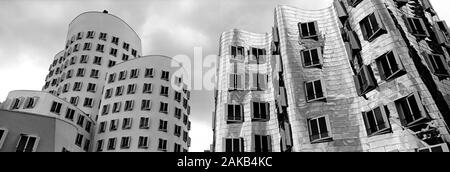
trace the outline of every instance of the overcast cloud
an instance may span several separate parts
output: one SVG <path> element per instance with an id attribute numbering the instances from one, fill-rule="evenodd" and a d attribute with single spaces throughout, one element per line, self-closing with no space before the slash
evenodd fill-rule
<path id="1" fill-rule="evenodd" d="M 218 53 L 220 33 L 233 28 L 237 28 L 259 33 L 270 32 L 273 25 L 273 11 L 276 6 L 282 4 L 295 6 L 306 9 L 314 9 L 326 7 L 331 5 L 331 0 L 0 0 L 0 101 L 4 100 L 10 90 L 41 90 L 51 62 L 55 54 L 64 48 L 68 24 L 78 15 L 87 11 L 101 11 L 106 9 L 111 13 L 121 18 L 131 26 L 138 34 L 142 40 L 143 55 L 160 54 L 171 56 L 182 54 L 193 57 L 194 47 L 202 47 L 204 56 Z M 192 95 L 192 111 L 191 115 L 192 127 L 190 134 L 192 138 L 192 144 L 191 151 L 202 151 L 209 148 L 209 144 L 212 143 L 211 116 L 214 100 L 213 93 L 208 91 L 194 91 Z M 448 2 L 441 0 L 431 0 L 436 10 L 442 19 L 450 19 L 450 12 L 446 9 Z"/>

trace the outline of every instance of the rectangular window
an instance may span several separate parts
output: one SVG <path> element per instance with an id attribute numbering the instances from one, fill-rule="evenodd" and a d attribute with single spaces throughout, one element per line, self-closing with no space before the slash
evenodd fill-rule
<path id="1" fill-rule="evenodd" d="M 190 139 L 187 138 L 189 138 L 188 135 L 189 134 L 185 131 L 183 131 L 183 141 L 186 142 Z"/>
<path id="2" fill-rule="evenodd" d="M 231 46 L 231 58 L 238 60 L 244 60 L 245 54 L 245 52 L 244 47 L 240 46 Z"/>
<path id="3" fill-rule="evenodd" d="M 132 111 L 134 108 L 134 100 L 129 100 L 125 102 L 125 107 L 124 111 Z"/>
<path id="4" fill-rule="evenodd" d="M 12 110 L 17 109 L 19 109 L 22 103 L 22 100 L 20 100 L 24 98 L 16 98 L 15 100 L 14 98 L 11 108 Z"/>
<path id="5" fill-rule="evenodd" d="M 125 118 L 123 119 L 122 128 L 123 130 L 127 130 L 132 128 L 132 118 Z"/>
<path id="6" fill-rule="evenodd" d="M 1 149 L 6 139 L 8 132 L 8 130 L 3 128 L 0 128 L 0 149 Z"/>
<path id="7" fill-rule="evenodd" d="M 75 76 L 80 77 L 84 77 L 85 73 L 85 69 L 83 68 L 79 68 L 77 72 L 77 75 Z"/>
<path id="8" fill-rule="evenodd" d="M 137 84 L 129 84 L 128 87 L 127 94 L 135 94 L 136 92 Z"/>
<path id="9" fill-rule="evenodd" d="M 151 109 L 151 104 L 152 106 L 151 101 L 152 100 L 142 100 L 141 106 L 141 110 L 144 111 L 150 111 Z"/>
<path id="10" fill-rule="evenodd" d="M 82 87 L 82 83 L 80 82 L 75 82 L 74 84 L 73 91 L 81 91 Z"/>
<path id="11" fill-rule="evenodd" d="M 305 23 L 298 23 L 298 25 L 300 32 L 300 37 L 303 39 L 314 39 L 318 38 L 319 34 L 318 35 L 319 30 L 318 27 L 318 23 L 316 22 L 309 22 Z"/>
<path id="12" fill-rule="evenodd" d="M 85 143 L 83 149 L 85 152 L 88 152 L 90 147 L 90 140 L 87 140 L 86 138 Z"/>
<path id="13" fill-rule="evenodd" d="M 108 83 L 113 83 L 115 81 L 116 75 L 115 73 L 111 73 L 113 74 L 109 74 Z"/>
<path id="14" fill-rule="evenodd" d="M 81 64 L 85 64 L 88 63 L 89 56 L 87 55 L 82 55 L 80 61 Z"/>
<path id="15" fill-rule="evenodd" d="M 398 56 L 394 51 L 391 51 L 387 53 L 376 59 L 377 66 L 381 76 L 382 80 L 388 81 L 391 80 L 405 72 L 405 71 L 401 62 Z"/>
<path id="16" fill-rule="evenodd" d="M 93 64 L 100 65 L 101 65 L 102 59 L 102 57 L 96 56 L 95 55 Z"/>
<path id="17" fill-rule="evenodd" d="M 158 148 L 159 151 L 165 151 L 163 152 L 167 151 L 167 140 L 163 139 L 159 139 Z"/>
<path id="18" fill-rule="evenodd" d="M 130 44 L 124 42 L 123 45 L 123 49 L 127 51 L 129 51 Z"/>
<path id="19" fill-rule="evenodd" d="M 116 88 L 116 96 L 119 96 L 123 95 L 124 90 L 124 86 L 119 86 L 117 87 Z"/>
<path id="20" fill-rule="evenodd" d="M 242 74 L 238 74 L 234 73 L 236 74 L 230 74 L 229 79 L 229 85 L 230 83 L 229 89 L 232 90 L 243 90 L 244 88 L 244 83 L 245 83 L 244 79 L 244 75 Z"/>
<path id="21" fill-rule="evenodd" d="M 266 135 L 254 135 L 254 144 L 255 152 L 271 152 L 272 145 L 271 142 L 271 137 L 270 135 L 264 136 Z"/>
<path id="22" fill-rule="evenodd" d="M 162 86 L 161 87 L 160 95 L 166 97 L 168 97 L 169 91 L 168 92 L 169 88 L 168 87 Z"/>
<path id="23" fill-rule="evenodd" d="M 225 148 L 224 152 L 244 152 L 244 139 L 242 138 L 225 138 L 225 144 L 224 142 Z"/>
<path id="24" fill-rule="evenodd" d="M 103 105 L 102 112 L 102 114 L 103 116 L 108 114 L 109 112 L 110 105 Z"/>
<path id="25" fill-rule="evenodd" d="M 113 93 L 113 88 L 109 88 L 111 89 L 107 89 L 105 92 L 105 99 L 108 99 L 112 97 Z"/>
<path id="26" fill-rule="evenodd" d="M 127 75 L 127 71 L 125 70 L 126 71 L 121 71 L 119 74 L 119 78 L 118 79 L 119 81 L 124 80 L 126 79 Z"/>
<path id="27" fill-rule="evenodd" d="M 87 36 L 88 39 L 93 39 L 95 35 L 95 32 L 93 31 L 88 31 Z"/>
<path id="28" fill-rule="evenodd" d="M 117 57 L 117 49 L 113 48 L 111 48 L 110 51 L 110 55 L 115 56 L 113 57 Z"/>
<path id="29" fill-rule="evenodd" d="M 70 100 L 70 104 L 74 105 L 75 106 L 79 105 L 78 104 L 79 97 L 71 97 Z"/>
<path id="30" fill-rule="evenodd" d="M 110 131 L 116 131 L 118 128 L 119 123 L 119 119 L 114 119 L 116 120 L 112 120 L 110 124 Z"/>
<path id="31" fill-rule="evenodd" d="M 139 69 L 132 69 L 131 72 L 130 79 L 137 78 L 138 78 L 139 74 Z"/>
<path id="32" fill-rule="evenodd" d="M 151 94 L 153 89 L 151 88 L 153 88 L 151 83 L 144 83 L 143 89 L 143 93 L 150 94 Z"/>
<path id="33" fill-rule="evenodd" d="M 130 148 L 131 138 L 132 137 L 122 137 L 121 142 L 121 149 L 128 149 Z"/>
<path id="34" fill-rule="evenodd" d="M 77 32 L 77 40 L 79 40 L 83 38 L 83 34 L 85 34 L 83 32 L 79 32 L 78 34 Z"/>
<path id="35" fill-rule="evenodd" d="M 181 102 L 181 92 L 179 92 L 175 91 L 174 96 L 174 100 L 178 102 Z"/>
<path id="36" fill-rule="evenodd" d="M 426 58 L 425 56 L 425 61 L 426 61 L 430 70 L 434 75 L 444 77 L 449 77 L 450 70 L 447 62 L 444 56 L 439 54 L 428 54 Z"/>
<path id="37" fill-rule="evenodd" d="M 147 68 L 145 71 L 145 78 L 153 78 L 154 76 L 154 69 L 152 68 Z"/>
<path id="38" fill-rule="evenodd" d="M 162 120 L 160 120 L 159 127 L 159 129 L 158 127 L 159 131 L 167 132 L 167 123 L 169 122 Z"/>
<path id="39" fill-rule="evenodd" d="M 396 101 L 395 102 L 400 118 L 402 125 L 406 127 L 411 127 L 424 121 L 428 121 L 429 119 L 421 100 L 418 92 L 415 93 L 410 95 L 406 97 L 400 99 Z"/>
<path id="40" fill-rule="evenodd" d="M 175 124 L 174 131 L 174 135 L 178 137 L 182 136 L 181 135 L 181 126 L 179 126 Z"/>
<path id="41" fill-rule="evenodd" d="M 176 143 L 174 145 L 174 152 L 181 152 L 181 145 Z"/>
<path id="42" fill-rule="evenodd" d="M 87 92 L 90 92 L 95 93 L 96 91 L 96 84 L 90 83 L 88 83 Z"/>
<path id="43" fill-rule="evenodd" d="M 372 13 L 362 20 L 360 22 L 360 26 L 363 34 L 364 40 L 368 41 L 370 42 L 374 40 L 384 32 L 385 30 L 384 26 L 380 17 L 378 13 Z"/>
<path id="44" fill-rule="evenodd" d="M 108 64 L 108 67 L 112 67 L 116 65 L 116 61 L 114 61 L 110 60 Z"/>
<path id="45" fill-rule="evenodd" d="M 90 133 L 91 132 L 92 122 L 88 121 L 86 123 L 85 130 Z"/>
<path id="46" fill-rule="evenodd" d="M 266 50 L 264 49 L 254 48 L 250 48 L 249 52 L 248 50 L 249 57 L 249 61 L 253 61 L 257 63 L 257 64 L 261 64 L 265 62 L 266 60 Z"/>
<path id="47" fill-rule="evenodd" d="M 74 47 L 73 52 L 78 52 L 81 45 L 79 44 L 75 44 Z"/>
<path id="48" fill-rule="evenodd" d="M 422 18 L 406 17 L 404 17 L 405 22 L 406 22 L 405 24 L 409 32 L 413 35 L 419 37 L 428 37 L 429 35 L 428 31 L 427 30 L 424 22 Z"/>
<path id="49" fill-rule="evenodd" d="M 354 76 L 354 79 L 358 95 L 360 95 L 361 96 L 366 94 L 375 89 L 376 89 L 377 85 L 374 75 L 370 66 L 364 65 L 360 70 L 356 76 Z"/>
<path id="50" fill-rule="evenodd" d="M 322 61 L 322 48 L 318 47 L 320 48 L 315 48 L 301 51 L 301 55 L 303 62 L 304 67 L 321 67 L 323 62 Z"/>
<path id="51" fill-rule="evenodd" d="M 266 74 L 253 73 L 252 76 L 252 90 L 257 91 L 263 91 L 268 89 L 268 75 Z"/>
<path id="52" fill-rule="evenodd" d="M 227 107 L 226 112 L 227 110 L 227 122 L 242 122 L 244 121 L 243 117 L 244 113 L 244 110 L 243 105 L 237 105 L 229 104 L 225 107 Z"/>
<path id="53" fill-rule="evenodd" d="M 78 125 L 81 127 L 85 126 L 84 125 L 85 117 L 84 116 L 80 114 L 78 117 L 77 124 Z"/>
<path id="54" fill-rule="evenodd" d="M 388 116 L 387 117 L 386 109 L 384 109 L 388 107 L 381 106 L 367 112 L 363 112 L 363 117 L 365 124 L 367 133 L 369 137 L 372 136 L 385 134 L 392 131 L 391 130 L 391 129 Z"/>
<path id="55" fill-rule="evenodd" d="M 121 106 L 121 102 L 117 102 L 113 104 L 113 113 L 117 113 L 120 112 Z"/>
<path id="56" fill-rule="evenodd" d="M 160 107 L 159 112 L 166 114 L 168 114 L 168 103 L 162 102 L 160 102 Z"/>
<path id="57" fill-rule="evenodd" d="M 102 152 L 103 151 L 103 147 L 104 141 L 102 140 L 98 140 L 97 143 L 97 152 Z"/>
<path id="58" fill-rule="evenodd" d="M 178 119 L 181 119 L 182 110 L 180 108 L 176 107 L 175 106 L 175 110 L 174 117 Z"/>
<path id="59" fill-rule="evenodd" d="M 140 120 L 140 129 L 149 129 L 150 125 L 149 127 L 149 118 L 147 117 L 141 117 Z"/>
<path id="60" fill-rule="evenodd" d="M 83 137 L 85 137 L 81 134 L 77 134 L 75 142 L 75 145 L 79 146 L 80 148 L 81 146 L 83 141 Z"/>
<path id="61" fill-rule="evenodd" d="M 323 84 L 321 80 L 316 80 L 314 81 L 306 82 L 305 86 L 306 90 L 306 100 L 309 104 L 309 102 L 320 101 L 326 100 L 326 98 L 324 92 Z"/>
<path id="62" fill-rule="evenodd" d="M 118 45 L 119 41 L 119 38 L 117 37 L 113 37 L 112 39 L 112 43 L 116 45 Z"/>
<path id="63" fill-rule="evenodd" d="M 129 59 L 129 55 L 125 54 L 122 55 L 122 60 L 124 61 L 128 61 Z"/>
<path id="64" fill-rule="evenodd" d="M 92 44 L 90 43 L 85 43 L 84 46 L 83 50 L 86 51 L 90 51 L 92 47 Z"/>
<path id="65" fill-rule="evenodd" d="M 37 102 L 39 98 L 37 97 L 29 97 L 25 102 L 24 109 L 30 109 L 34 108 L 37 103 Z"/>
<path id="66" fill-rule="evenodd" d="M 93 99 L 91 98 L 85 98 L 83 106 L 86 107 L 92 108 L 94 105 Z"/>
<path id="67" fill-rule="evenodd" d="M 104 133 L 106 131 L 107 123 L 105 120 L 104 122 L 100 122 L 99 128 L 99 132 L 97 133 Z"/>
<path id="68" fill-rule="evenodd" d="M 132 55 L 135 57 L 137 57 L 137 51 L 133 49 L 132 50 Z"/>
<path id="69" fill-rule="evenodd" d="M 183 114 L 183 124 L 187 125 L 188 121 L 188 116 L 185 114 Z"/>
<path id="70" fill-rule="evenodd" d="M 265 102 L 252 102 L 251 107 L 252 105 L 252 120 L 255 121 L 266 121 L 270 119 L 270 104 Z"/>
<path id="71" fill-rule="evenodd" d="M 141 149 L 147 149 L 148 147 L 148 137 L 140 136 L 139 139 L 138 144 L 138 148 Z"/>
<path id="72" fill-rule="evenodd" d="M 161 79 L 167 81 L 169 81 L 170 73 L 167 71 L 162 71 L 161 75 Z"/>
<path id="73" fill-rule="evenodd" d="M 20 137 L 19 141 L 16 148 L 16 152 L 36 152 L 37 147 L 39 143 L 39 140 L 40 138 L 36 136 L 33 136 L 25 134 L 21 134 Z"/>
<path id="74" fill-rule="evenodd" d="M 101 40 L 106 41 L 107 39 L 107 33 L 102 33 L 101 31 L 99 38 Z"/>
<path id="75" fill-rule="evenodd" d="M 57 102 L 53 102 L 51 107 L 50 112 L 55 113 L 59 115 L 59 114 L 61 110 L 62 104 Z"/>
<path id="76" fill-rule="evenodd" d="M 116 146 L 117 138 L 110 138 L 108 141 L 108 150 L 115 150 Z"/>
<path id="77" fill-rule="evenodd" d="M 308 119 L 308 124 L 310 137 L 311 143 L 318 143 L 327 142 L 332 140 L 331 133 L 330 134 L 331 129 L 328 118 L 327 116 L 323 116 L 321 117 L 310 119 Z"/>
<path id="78" fill-rule="evenodd" d="M 100 44 L 98 44 L 96 50 L 98 52 L 99 52 L 103 53 L 104 51 L 104 45 Z"/>

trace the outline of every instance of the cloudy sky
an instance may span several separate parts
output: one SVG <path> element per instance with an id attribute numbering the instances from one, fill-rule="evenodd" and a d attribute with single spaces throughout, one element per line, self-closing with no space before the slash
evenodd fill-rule
<path id="1" fill-rule="evenodd" d="M 142 40 L 143 55 L 160 54 L 171 56 L 182 54 L 193 57 L 194 47 L 201 47 L 205 56 L 218 53 L 218 45 L 220 34 L 224 31 L 234 28 L 238 28 L 254 32 L 262 33 L 270 31 L 273 24 L 273 11 L 276 5 L 282 4 L 295 6 L 306 9 L 313 9 L 322 8 L 330 5 L 332 0 L 0 0 L 0 102 L 5 99 L 9 91 L 16 90 L 40 90 L 44 84 L 45 77 L 48 72 L 48 68 L 55 54 L 64 48 L 68 24 L 79 14 L 88 11 L 102 11 L 106 9 L 111 13 L 121 18 L 131 26 L 138 34 Z M 191 114 L 192 128 L 190 134 L 192 138 L 192 144 L 191 151 L 201 151 L 208 149 L 212 141 L 211 118 L 214 100 L 212 91 L 194 91 L 191 104 L 193 109 Z M 450 3 L 445 0 L 431 0 L 436 10 L 442 19 L 450 21 L 450 11 L 445 9 Z"/>

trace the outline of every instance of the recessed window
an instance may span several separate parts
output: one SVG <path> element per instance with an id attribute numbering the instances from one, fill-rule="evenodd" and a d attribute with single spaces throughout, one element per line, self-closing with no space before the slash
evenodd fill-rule
<path id="1" fill-rule="evenodd" d="M 90 133 L 91 132 L 92 122 L 88 121 L 86 121 L 86 123 L 85 130 Z"/>
<path id="2" fill-rule="evenodd" d="M 129 84 L 128 87 L 127 94 L 135 94 L 136 93 L 137 85 L 138 84 Z"/>
<path id="3" fill-rule="evenodd" d="M 244 88 L 244 76 L 243 74 L 239 74 L 235 73 L 236 74 L 230 74 L 229 77 L 229 85 L 230 83 L 229 88 L 231 90 L 243 90 Z"/>
<path id="4" fill-rule="evenodd" d="M 244 152 L 244 139 L 242 138 L 226 138 L 224 139 L 225 143 L 225 152 Z"/>
<path id="5" fill-rule="evenodd" d="M 308 123 L 309 131 L 311 143 L 316 143 L 327 142 L 332 140 L 331 133 L 330 134 L 331 128 L 329 122 L 329 120 L 327 116 L 324 116 L 316 118 L 310 119 L 309 118 Z"/>
<path id="6" fill-rule="evenodd" d="M 306 90 L 306 98 L 307 102 L 321 101 L 326 100 L 326 98 L 324 92 L 323 84 L 321 80 L 314 80 L 316 81 L 312 81 L 306 82 L 305 86 Z"/>
<path id="7" fill-rule="evenodd" d="M 148 137 L 142 136 L 140 136 L 138 142 L 138 148 L 141 149 L 147 149 L 148 147 Z"/>
<path id="8" fill-rule="evenodd" d="M 106 149 L 111 150 L 115 150 L 116 148 L 116 146 L 117 138 L 111 138 L 109 139 L 108 140 L 108 148 Z"/>
<path id="9" fill-rule="evenodd" d="M 84 77 L 85 73 L 85 69 L 83 68 L 78 68 L 77 75 L 75 76 L 80 77 Z"/>
<path id="10" fill-rule="evenodd" d="M 93 39 L 95 35 L 95 32 L 93 31 L 88 31 L 87 36 L 88 39 Z"/>
<path id="11" fill-rule="evenodd" d="M 254 135 L 254 144 L 255 152 L 271 152 L 272 145 L 271 142 L 271 136 L 269 135 Z"/>
<path id="12" fill-rule="evenodd" d="M 85 142 L 84 147 L 83 145 L 83 150 L 87 152 L 89 151 L 90 145 L 90 140 L 86 139 Z"/>
<path id="13" fill-rule="evenodd" d="M 139 128 L 142 129 L 149 129 L 150 125 L 149 127 L 149 118 L 147 117 L 141 117 L 140 119 L 140 123 Z"/>
<path id="14" fill-rule="evenodd" d="M 180 119 L 181 119 L 182 110 L 180 108 L 176 107 L 175 106 L 174 116 L 175 118 Z"/>
<path id="15" fill-rule="evenodd" d="M 85 34 L 83 32 L 79 32 L 77 35 L 77 40 L 79 40 L 83 38 L 83 34 Z"/>
<path id="16" fill-rule="evenodd" d="M 160 95 L 166 97 L 168 97 L 169 91 L 169 87 L 163 86 L 161 86 L 161 88 Z"/>
<path id="17" fill-rule="evenodd" d="M 372 70 L 370 66 L 364 65 L 360 70 L 356 76 L 354 76 L 354 79 L 358 95 L 360 95 L 361 96 L 366 94 L 375 89 L 376 89 L 377 85 L 376 81 L 373 74 Z"/>
<path id="18" fill-rule="evenodd" d="M 92 69 L 91 72 L 90 77 L 93 78 L 98 79 L 99 77 L 99 70 Z"/>
<path id="19" fill-rule="evenodd" d="M 171 74 L 167 71 L 162 71 L 161 75 L 161 79 L 167 81 L 169 81 L 169 76 Z"/>
<path id="20" fill-rule="evenodd" d="M 168 114 L 168 103 L 162 102 L 160 102 L 160 107 L 159 112 L 166 114 Z"/>
<path id="21" fill-rule="evenodd" d="M 116 96 L 119 96 L 123 95 L 124 90 L 124 86 L 119 86 L 117 87 L 116 88 Z"/>
<path id="22" fill-rule="evenodd" d="M 119 123 L 119 119 L 114 119 L 116 120 L 112 120 L 110 124 L 110 131 L 116 131 L 118 128 Z"/>
<path id="23" fill-rule="evenodd" d="M 128 61 L 129 59 L 129 55 L 125 54 L 122 55 L 122 60 L 124 61 Z"/>
<path id="24" fill-rule="evenodd" d="M 129 51 L 130 44 L 124 42 L 123 45 L 123 49 L 127 51 Z"/>
<path id="25" fill-rule="evenodd" d="M 130 79 L 137 78 L 138 78 L 139 74 L 139 69 L 132 69 L 131 72 Z"/>
<path id="26" fill-rule="evenodd" d="M 75 141 L 75 145 L 76 145 L 80 147 L 81 147 L 83 141 L 83 137 L 85 137 L 81 134 L 77 134 Z"/>
<path id="27" fill-rule="evenodd" d="M 167 123 L 169 122 L 162 120 L 160 120 L 159 127 L 159 129 L 158 127 L 159 131 L 167 132 Z"/>
<path id="28" fill-rule="evenodd" d="M 178 102 L 181 102 L 181 92 L 175 91 L 174 94 L 174 100 Z"/>
<path id="29" fill-rule="evenodd" d="M 419 37 L 428 37 L 429 35 L 428 31 L 427 30 L 424 22 L 423 19 L 419 18 L 409 17 L 405 17 L 406 21 L 406 25 L 409 32 L 413 35 Z"/>
<path id="30" fill-rule="evenodd" d="M 107 33 L 100 33 L 99 39 L 105 41 L 107 40 Z"/>
<path id="31" fill-rule="evenodd" d="M 301 51 L 301 55 L 303 62 L 304 67 L 321 67 L 323 62 L 322 61 L 322 48 L 312 48 L 314 49 L 303 50 Z"/>
<path id="32" fill-rule="evenodd" d="M 103 150 L 103 148 L 104 140 L 98 140 L 97 143 L 97 152 L 102 152 Z"/>
<path id="33" fill-rule="evenodd" d="M 318 30 L 319 32 L 318 23 L 316 22 L 308 22 L 306 23 L 298 23 L 298 25 L 300 32 L 300 37 L 303 39 L 313 39 L 318 38 L 319 35 Z"/>
<path id="34" fill-rule="evenodd" d="M 102 52 L 103 54 L 104 50 L 104 45 L 100 44 L 98 44 L 96 50 L 98 52 Z"/>
<path id="35" fill-rule="evenodd" d="M 81 64 L 85 64 L 88 63 L 89 57 L 88 55 L 82 55 L 80 61 Z"/>
<path id="36" fill-rule="evenodd" d="M 22 99 L 24 98 L 15 98 L 12 103 L 11 109 L 14 110 L 15 109 L 19 109 L 22 103 Z"/>
<path id="37" fill-rule="evenodd" d="M 270 104 L 265 102 L 252 102 L 251 107 L 252 105 L 252 120 L 255 121 L 265 121 L 269 120 L 270 116 Z"/>
<path id="38" fill-rule="evenodd" d="M 426 58 L 425 56 L 425 61 L 426 61 L 428 65 L 430 70 L 434 75 L 444 77 L 449 77 L 450 72 L 449 67 L 446 60 L 444 56 L 439 54 L 428 54 Z"/>
<path id="39" fill-rule="evenodd" d="M 96 84 L 90 83 L 88 83 L 87 92 L 90 92 L 95 93 L 96 91 Z"/>
<path id="40" fill-rule="evenodd" d="M 121 71 L 119 74 L 119 78 L 118 79 L 119 81 L 124 80 L 126 79 L 127 75 L 127 71 L 125 70 L 126 71 Z"/>
<path id="41" fill-rule="evenodd" d="M 51 107 L 50 112 L 54 113 L 59 114 L 61 110 L 62 104 L 57 102 L 53 102 Z"/>
<path id="42" fill-rule="evenodd" d="M 152 106 L 151 101 L 152 100 L 142 100 L 141 106 L 141 110 L 144 111 L 150 111 L 151 109 L 151 104 Z"/>
<path id="43" fill-rule="evenodd" d="M 6 139 L 8 132 L 8 130 L 4 128 L 0 128 L 0 149 L 1 149 Z"/>
<path id="44" fill-rule="evenodd" d="M 158 148 L 159 151 L 165 151 L 163 152 L 167 151 L 167 140 L 163 139 L 159 139 Z"/>
<path id="45" fill-rule="evenodd" d="M 116 65 L 116 61 L 109 60 L 108 67 L 112 67 Z"/>
<path id="46" fill-rule="evenodd" d="M 82 87 L 82 82 L 75 82 L 74 84 L 73 91 L 81 91 Z"/>
<path id="47" fill-rule="evenodd" d="M 74 57 L 71 57 L 70 64 L 71 65 L 76 64 L 77 57 L 76 56 L 72 56 Z M 59 72 L 60 67 L 59 69 L 58 67 L 55 74 L 58 74 Z"/>
<path id="48" fill-rule="evenodd" d="M 81 45 L 79 44 L 75 44 L 73 50 L 73 52 L 78 52 Z"/>
<path id="49" fill-rule="evenodd" d="M 243 60 L 245 55 L 245 52 L 244 47 L 240 46 L 231 46 L 231 58 L 238 60 Z"/>
<path id="50" fill-rule="evenodd" d="M 20 137 L 17 147 L 16 152 L 36 152 L 37 147 L 39 143 L 40 138 L 39 137 L 25 134 L 21 134 Z"/>
<path id="51" fill-rule="evenodd" d="M 363 34 L 364 40 L 368 41 L 370 42 L 374 40 L 384 32 L 385 30 L 384 26 L 380 17 L 378 13 L 373 13 L 369 15 L 360 22 L 360 26 Z"/>
<path id="52" fill-rule="evenodd" d="M 104 122 L 100 122 L 99 128 L 99 132 L 97 133 L 104 133 L 106 131 L 107 123 L 106 121 L 102 121 Z"/>
<path id="53" fill-rule="evenodd" d="M 123 130 L 127 130 L 132 128 L 132 118 L 124 118 L 123 121 L 122 128 Z"/>
<path id="54" fill-rule="evenodd" d="M 183 124 L 187 125 L 188 121 L 188 116 L 185 114 L 183 114 Z"/>
<path id="55" fill-rule="evenodd" d="M 112 43 L 116 45 L 118 45 L 119 41 L 119 38 L 117 37 L 113 37 L 112 39 Z"/>
<path id="56" fill-rule="evenodd" d="M 229 104 L 226 106 L 227 116 L 227 122 L 244 122 L 244 106 L 242 105 L 237 105 Z"/>
<path id="57" fill-rule="evenodd" d="M 415 125 L 421 123 L 419 122 L 427 121 L 429 118 L 425 110 L 419 95 L 419 93 L 415 93 L 400 99 L 396 101 L 395 102 L 400 118 L 402 125 L 406 127 L 412 127 Z"/>
<path id="58" fill-rule="evenodd" d="M 79 97 L 71 97 L 70 100 L 70 104 L 74 105 L 75 106 L 79 105 L 78 104 Z"/>
<path id="59" fill-rule="evenodd" d="M 249 61 L 254 62 L 258 63 L 256 64 L 261 64 L 265 62 L 266 60 L 266 50 L 264 49 L 255 48 L 251 47 L 249 51 Z"/>
<path id="60" fill-rule="evenodd" d="M 85 43 L 84 46 L 83 50 L 86 51 L 90 51 L 92 47 L 92 44 L 90 43 Z"/>
<path id="61" fill-rule="evenodd" d="M 115 81 L 116 75 L 115 73 L 111 73 L 113 74 L 109 74 L 108 83 L 113 83 Z"/>
<path id="62" fill-rule="evenodd" d="M 366 129 L 368 136 L 372 136 L 384 134 L 391 132 L 391 129 L 388 116 L 387 117 L 386 109 L 387 107 L 382 106 L 371 110 L 367 112 L 363 112 L 363 118 L 365 123 Z"/>
<path id="63" fill-rule="evenodd" d="M 113 57 L 117 57 L 117 49 L 113 48 L 111 48 L 110 51 L 110 55 L 115 56 Z"/>
<path id="64" fill-rule="evenodd" d="M 397 54 L 392 51 L 391 51 L 378 58 L 376 61 L 378 69 L 380 73 L 382 80 L 388 81 L 393 79 L 404 73 L 405 71 L 401 62 Z"/>
<path id="65" fill-rule="evenodd" d="M 107 115 L 109 112 L 110 105 L 109 104 L 107 105 L 103 105 L 102 111 L 102 115 Z"/>
<path id="66" fill-rule="evenodd" d="M 145 78 L 153 78 L 154 76 L 154 69 L 152 68 L 147 68 L 145 71 Z"/>
<path id="67" fill-rule="evenodd" d="M 189 139 L 188 134 L 186 131 L 183 131 L 183 140 L 184 142 L 188 142 Z"/>
<path id="68" fill-rule="evenodd" d="M 85 117 L 84 116 L 80 114 L 78 117 L 77 124 L 78 125 L 81 127 L 85 127 L 84 126 Z"/>
<path id="69" fill-rule="evenodd" d="M 135 57 L 137 57 L 137 51 L 133 49 L 132 50 L 132 55 Z"/>
<path id="70" fill-rule="evenodd" d="M 67 108 L 65 118 L 73 121 L 74 120 L 75 110 L 70 108 Z"/>
<path id="71" fill-rule="evenodd" d="M 121 142 L 121 149 L 129 149 L 130 147 L 131 137 L 122 137 Z"/>
<path id="72" fill-rule="evenodd" d="M 178 137 L 182 136 L 181 135 L 181 129 L 182 131 L 181 126 L 179 126 L 175 124 L 174 131 L 174 135 Z"/>
<path id="73" fill-rule="evenodd" d="M 31 109 L 35 107 L 37 103 L 37 102 L 39 99 L 39 97 L 31 97 L 27 98 L 25 102 L 24 109 Z"/>
<path id="74" fill-rule="evenodd" d="M 181 148 L 182 149 L 180 144 L 174 143 L 174 152 L 181 152 Z"/>
<path id="75" fill-rule="evenodd" d="M 83 106 L 86 107 L 92 108 L 94 104 L 94 100 L 91 98 L 85 98 Z"/>
<path id="76" fill-rule="evenodd" d="M 97 65 L 101 65 L 102 59 L 102 57 L 96 56 L 94 58 L 94 62 L 93 63 Z"/>
<path id="77" fill-rule="evenodd" d="M 147 94 L 151 94 L 153 90 L 152 84 L 150 83 L 144 83 L 143 89 L 143 93 Z"/>
<path id="78" fill-rule="evenodd" d="M 134 100 L 127 100 L 129 101 L 125 101 L 125 107 L 124 111 L 132 111 L 134 108 Z"/>

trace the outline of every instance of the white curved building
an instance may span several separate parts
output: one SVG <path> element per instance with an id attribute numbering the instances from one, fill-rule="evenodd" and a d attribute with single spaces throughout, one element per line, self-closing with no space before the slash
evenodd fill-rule
<path id="1" fill-rule="evenodd" d="M 2 106 L 2 110 L 0 114 L 0 121 L 10 121 L 8 125 L 0 122 L 0 150 L 4 141 L 8 151 L 14 151 L 9 146 L 18 140 L 2 137 L 6 132 L 22 130 L 31 131 L 36 130 L 34 138 L 44 138 L 46 144 L 37 145 L 28 151 L 108 151 L 138 151 L 187 152 L 190 146 L 190 138 L 188 134 L 191 124 L 189 120 L 190 110 L 189 102 L 190 92 L 186 83 L 183 79 L 187 73 L 180 63 L 165 56 L 157 55 L 141 57 L 141 40 L 134 30 L 121 19 L 105 12 L 87 12 L 79 15 L 70 23 L 64 50 L 55 55 L 53 62 L 50 66 L 43 92 L 27 91 L 12 91 Z M 76 127 L 70 129 L 66 126 L 53 128 L 38 123 L 35 128 L 21 125 L 9 126 L 16 121 L 26 124 L 33 122 L 26 120 L 27 113 L 50 117 Z M 39 105 L 34 108 L 21 108 L 24 104 L 28 104 L 32 100 L 39 101 Z M 48 131 L 57 133 L 54 137 L 47 135 Z M 89 131 L 82 131 L 82 127 L 88 127 Z M 17 112 L 26 113 L 21 115 L 12 115 Z M 53 144 L 49 139 L 56 137 Z"/>
<path id="2" fill-rule="evenodd" d="M 117 65 L 109 69 L 102 100 L 96 134 L 96 144 L 95 151 L 164 151 L 176 152 L 187 151 L 190 143 L 190 139 L 188 135 L 190 128 L 190 123 L 188 117 L 190 113 L 190 108 L 188 104 L 190 94 L 183 79 L 187 73 L 181 64 L 166 56 L 154 55 L 131 60 Z"/>

